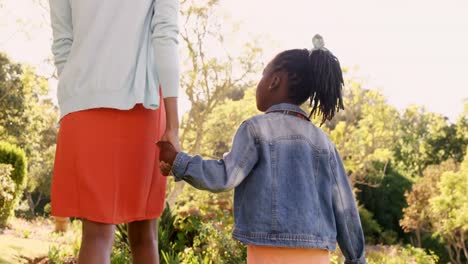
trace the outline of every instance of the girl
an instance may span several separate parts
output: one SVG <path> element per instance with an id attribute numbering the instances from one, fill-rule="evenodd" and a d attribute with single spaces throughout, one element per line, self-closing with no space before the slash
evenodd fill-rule
<path id="1" fill-rule="evenodd" d="M 342 95 L 343 78 L 339 62 L 335 56 L 324 47 L 323 39 L 317 35 L 313 40 L 315 48 L 311 51 L 299 49 L 285 51 L 279 54 L 268 64 L 258 85 L 256 96 L 257 108 L 265 114 L 252 117 L 242 124 L 234 137 L 232 149 L 222 160 L 205 160 L 201 157 L 179 152 L 168 142 L 159 142 L 161 166 L 164 176 L 171 170 L 176 180 L 184 180 L 199 189 L 221 192 L 234 188 L 234 213 L 235 223 L 233 237 L 247 245 L 248 263 L 329 263 L 329 251 L 333 251 L 338 243 L 348 263 L 366 264 L 364 253 L 364 238 L 354 197 L 341 160 L 334 146 L 322 130 L 310 122 L 310 117 L 316 114 L 321 116 L 323 122 L 331 120 L 336 112 L 343 108 Z M 308 98 L 313 108 L 308 116 L 300 107 Z"/>
<path id="2" fill-rule="evenodd" d="M 51 19 L 53 32 L 53 44 L 52 49 L 59 77 L 58 94 L 61 116 L 52 186 L 52 215 L 62 217 L 78 217 L 83 219 L 82 242 L 79 255 L 79 263 L 90 264 L 110 263 L 110 257 L 113 241 L 115 224 L 128 223 L 129 238 L 134 263 L 158 263 L 156 218 L 161 215 L 164 205 L 166 179 L 160 174 L 157 148 L 153 143 L 161 138 L 178 146 L 177 94 L 179 86 L 179 70 L 177 48 L 178 26 L 178 0 L 50 0 Z"/>

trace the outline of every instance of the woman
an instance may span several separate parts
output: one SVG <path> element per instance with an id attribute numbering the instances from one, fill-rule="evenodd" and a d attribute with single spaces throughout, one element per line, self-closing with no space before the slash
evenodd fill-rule
<path id="1" fill-rule="evenodd" d="M 113 241 L 115 224 L 129 223 L 129 237 L 134 263 L 158 263 L 156 219 L 161 215 L 164 205 L 165 188 L 166 182 L 160 173 L 158 161 L 159 154 L 154 142 L 163 139 L 170 141 L 178 147 L 178 130 L 177 99 L 179 84 L 179 70 L 177 48 L 178 24 L 178 0 L 50 0 L 51 20 L 53 32 L 53 52 L 59 78 L 58 97 L 61 113 L 52 187 L 52 215 L 60 217 L 77 217 L 83 220 L 82 243 L 79 256 L 79 263 L 109 263 Z"/>

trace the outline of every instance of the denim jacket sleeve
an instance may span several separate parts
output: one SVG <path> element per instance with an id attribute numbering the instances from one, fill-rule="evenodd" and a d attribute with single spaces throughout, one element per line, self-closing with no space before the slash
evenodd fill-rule
<path id="1" fill-rule="evenodd" d="M 205 160 L 200 156 L 190 156 L 186 153 L 180 152 L 175 159 L 172 170 L 176 180 L 184 180 L 196 188 L 216 192 L 226 191 L 234 188 L 240 184 L 250 172 L 258 161 L 258 156 L 257 145 L 253 128 L 246 120 L 238 130 L 234 138 L 231 151 L 223 156 L 225 157 L 220 160 Z"/>
<path id="2" fill-rule="evenodd" d="M 331 166 L 334 184 L 333 189 L 333 208 L 335 217 L 337 232 L 337 240 L 340 248 L 345 258 L 345 264 L 365 264 L 366 262 L 364 249 L 365 243 L 363 232 L 357 207 L 353 193 L 341 159 L 335 148 L 331 156 Z"/>

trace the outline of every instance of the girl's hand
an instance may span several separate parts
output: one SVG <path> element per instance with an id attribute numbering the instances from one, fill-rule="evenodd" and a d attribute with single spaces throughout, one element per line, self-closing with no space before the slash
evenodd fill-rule
<path id="1" fill-rule="evenodd" d="M 166 141 L 160 141 L 156 143 L 160 150 L 159 160 L 160 162 L 160 169 L 163 175 L 166 176 L 170 175 L 174 161 L 178 153 L 178 152 L 175 148 L 170 142 Z"/>
<path id="2" fill-rule="evenodd" d="M 163 176 L 170 176 L 172 171 L 172 166 L 167 163 L 163 162 L 165 161 L 160 161 L 160 170 Z"/>

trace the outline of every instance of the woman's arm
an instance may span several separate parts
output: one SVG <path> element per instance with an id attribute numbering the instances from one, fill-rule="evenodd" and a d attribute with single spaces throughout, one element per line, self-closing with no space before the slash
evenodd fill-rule
<path id="1" fill-rule="evenodd" d="M 168 141 L 174 146 L 177 151 L 180 151 L 181 149 L 178 135 L 179 129 L 178 110 L 177 97 L 169 97 L 164 99 L 165 109 L 166 107 L 166 129 L 165 133 L 161 139 L 163 141 Z"/>
<path id="2" fill-rule="evenodd" d="M 53 53 L 58 76 L 60 76 L 70 53 L 73 40 L 72 12 L 69 0 L 49 0 L 50 7 L 51 23 L 53 35 L 52 53 Z"/>
<path id="3" fill-rule="evenodd" d="M 161 86 L 166 112 L 166 131 L 161 140 L 171 142 L 179 152 L 180 148 L 178 133 L 179 131 L 178 108 L 177 98 L 180 84 L 179 54 L 178 53 L 178 36 L 179 32 L 178 23 L 179 4 L 178 0 L 154 0 L 154 13 L 152 23 L 152 36 L 154 47 L 155 60 L 157 75 Z"/>
<path id="4" fill-rule="evenodd" d="M 152 31 L 152 36 L 154 48 L 155 60 L 157 75 L 161 86 L 162 92 L 164 98 L 173 97 L 177 97 L 180 84 L 180 72 L 179 65 L 178 42 L 179 29 L 178 25 L 179 5 L 179 0 L 154 0 L 154 13 L 151 27 Z M 171 102 L 168 102 L 169 112 L 171 109 Z"/>

